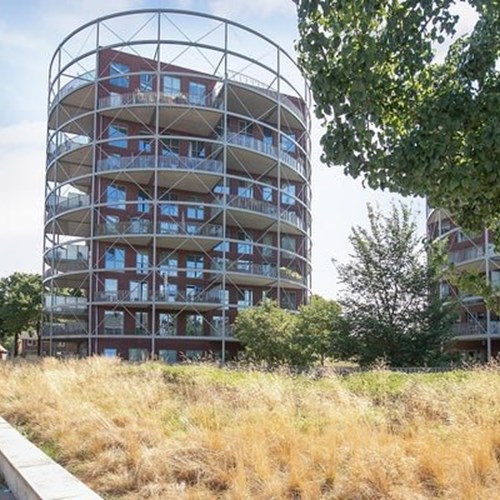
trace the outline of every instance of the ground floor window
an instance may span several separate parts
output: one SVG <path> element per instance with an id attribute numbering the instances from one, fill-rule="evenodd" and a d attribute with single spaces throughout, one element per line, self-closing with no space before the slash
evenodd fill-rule
<path id="1" fill-rule="evenodd" d="M 160 349 L 159 352 L 159 359 L 162 361 L 169 363 L 175 363 L 177 360 L 177 351 L 175 350 L 164 350 Z"/>
<path id="2" fill-rule="evenodd" d="M 149 353 L 148 349 L 142 348 L 131 348 L 129 349 L 128 350 L 128 357 L 129 361 L 137 361 L 135 362 L 147 361 L 149 358 Z"/>

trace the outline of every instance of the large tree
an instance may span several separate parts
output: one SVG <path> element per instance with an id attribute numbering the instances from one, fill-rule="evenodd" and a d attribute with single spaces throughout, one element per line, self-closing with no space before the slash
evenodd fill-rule
<path id="1" fill-rule="evenodd" d="M 325 127 L 322 160 L 329 165 L 341 165 L 347 175 L 364 178 L 372 188 L 387 188 L 405 195 L 427 196 L 431 206 L 446 208 L 454 214 L 459 224 L 470 229 L 481 229 L 485 222 L 489 228 L 498 228 L 500 223 L 500 141 L 498 129 L 500 121 L 500 2 L 496 0 L 466 0 L 478 15 L 478 20 L 471 34 L 454 40 L 443 59 L 438 61 L 435 56 L 438 46 L 453 38 L 459 17 L 454 12 L 456 0 L 302 0 L 298 2 L 299 26 L 299 64 L 310 81 L 316 106 L 316 114 Z"/>
<path id="2" fill-rule="evenodd" d="M 17 353 L 17 341 L 20 333 L 25 331 L 28 332 L 38 333 L 38 329 L 41 312 L 42 300 L 42 283 L 40 275 L 17 272 L 7 277 L 0 279 L 0 339 L 14 339 L 14 345 L 15 353 Z"/>
<path id="3" fill-rule="evenodd" d="M 339 278 L 344 287 L 340 302 L 343 308 L 344 328 L 346 335 L 351 341 L 352 355 L 363 364 L 371 363 L 380 358 L 384 359 L 392 366 L 418 366 L 437 363 L 443 357 L 443 346 L 450 336 L 453 318 L 452 309 L 439 300 L 438 281 L 434 267 L 426 257 L 425 249 L 417 236 L 415 223 L 408 208 L 403 205 L 399 207 L 393 205 L 389 214 L 385 215 L 369 206 L 369 228 L 354 227 L 350 238 L 353 250 L 350 262 L 338 266 Z"/>

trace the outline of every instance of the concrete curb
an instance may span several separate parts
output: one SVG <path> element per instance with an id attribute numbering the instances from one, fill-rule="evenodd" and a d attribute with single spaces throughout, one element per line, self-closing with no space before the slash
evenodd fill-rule
<path id="1" fill-rule="evenodd" d="M 19 500 L 101 500 L 102 498 L 54 461 L 24 437 L 4 420 L 0 416 L 0 470 L 14 497 Z"/>

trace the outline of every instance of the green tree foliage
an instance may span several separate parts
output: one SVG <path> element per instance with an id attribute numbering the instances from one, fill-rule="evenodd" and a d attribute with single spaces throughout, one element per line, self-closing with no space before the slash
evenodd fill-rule
<path id="1" fill-rule="evenodd" d="M 497 130 L 500 119 L 500 2 L 496 0 L 465 0 L 478 13 L 479 19 L 470 35 L 453 40 L 442 63 L 435 60 L 435 48 L 454 35 L 458 17 L 452 13 L 453 0 L 301 0 L 299 4 L 299 64 L 310 81 L 316 105 L 316 113 L 325 127 L 322 160 L 329 165 L 342 165 L 346 174 L 355 178 L 362 177 L 372 188 L 387 188 L 405 195 L 427 196 L 431 206 L 444 207 L 454 214 L 459 224 L 468 229 L 498 228 L 500 224 L 500 135 Z"/>
<path id="2" fill-rule="evenodd" d="M 297 326 L 294 342 L 308 364 L 319 360 L 323 364 L 327 357 L 338 357 L 342 350 L 342 342 L 338 335 L 341 308 L 339 304 L 332 300 L 327 300 L 319 296 L 315 295 L 311 297 L 309 304 L 301 306 L 299 310 Z"/>
<path id="3" fill-rule="evenodd" d="M 14 338 L 14 345 L 17 346 L 17 339 L 20 333 L 25 331 L 32 332 L 37 331 L 41 313 L 42 299 L 42 285 L 41 276 L 36 274 L 20 273 L 18 272 L 0 280 L 0 339 Z"/>
<path id="4" fill-rule="evenodd" d="M 369 364 L 380 358 L 385 359 L 391 366 L 416 366 L 436 364 L 442 357 L 442 347 L 451 334 L 453 315 L 450 306 L 445 306 L 439 298 L 437 274 L 433 265 L 427 263 L 425 249 L 416 236 L 416 226 L 407 207 L 393 205 L 389 214 L 385 216 L 368 206 L 369 228 L 353 227 L 350 241 L 354 250 L 350 262 L 338 266 L 339 277 L 344 289 L 340 303 L 343 308 L 343 326 L 346 337 L 350 342 L 351 353 L 361 364 Z"/>
<path id="5" fill-rule="evenodd" d="M 293 341 L 296 329 L 297 321 L 296 317 L 286 310 L 279 308 L 274 301 L 265 300 L 257 307 L 249 308 L 239 312 L 235 324 L 235 337 L 244 344 L 247 356 L 254 361 L 265 361 L 271 363 L 291 363 L 295 357 Z"/>
<path id="6" fill-rule="evenodd" d="M 338 337 L 338 326 L 340 315 L 340 307 L 335 301 L 329 301 L 318 296 L 313 296 L 309 304 L 300 307 L 297 314 L 278 307 L 276 302 L 267 300 L 256 307 L 245 309 L 238 314 L 235 325 L 235 336 L 243 343 L 248 358 L 259 362 L 263 361 L 273 364 L 285 363 L 297 366 L 308 366 L 319 360 L 323 362 L 326 357 L 338 357 L 338 350 L 340 343 Z"/>

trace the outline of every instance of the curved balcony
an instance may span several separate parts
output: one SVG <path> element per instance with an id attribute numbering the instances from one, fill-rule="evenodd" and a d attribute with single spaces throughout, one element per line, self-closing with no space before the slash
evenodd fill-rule
<path id="1" fill-rule="evenodd" d="M 87 307 L 88 305 L 87 298 L 83 297 L 64 296 L 52 295 L 48 295 L 45 297 L 44 312 L 50 314 L 54 314 L 60 316 L 78 316 L 87 314 Z"/>
<path id="2" fill-rule="evenodd" d="M 494 245 L 491 243 L 485 251 L 484 246 L 473 246 L 449 252 L 448 256 L 450 263 L 454 264 L 458 267 L 472 270 L 485 271 L 486 265 L 485 260 L 490 259 L 497 260 L 500 256 L 496 255 Z"/>
<path id="3" fill-rule="evenodd" d="M 293 171 L 289 178 L 291 180 L 303 181 L 306 177 L 306 170 L 303 161 L 295 158 L 285 151 L 281 151 L 275 146 L 254 137 L 242 134 L 230 133 L 227 136 L 227 144 L 239 147 L 240 151 L 234 151 L 228 159 L 228 166 L 233 169 L 237 170 L 241 170 L 241 165 L 245 165 L 245 171 L 253 173 L 260 173 L 265 170 L 268 175 L 275 177 L 278 175 L 276 163 L 281 160 L 282 164 L 288 167 Z M 218 140 L 223 142 L 223 137 L 219 135 Z M 267 161 L 262 156 L 267 157 Z"/>
<path id="4" fill-rule="evenodd" d="M 220 206 L 213 209 L 213 216 L 218 220 L 222 218 L 222 212 L 225 207 L 229 219 L 229 223 L 234 222 L 242 227 L 262 230 L 266 230 L 270 229 L 276 232 L 279 218 L 285 224 L 287 233 L 301 235 L 305 230 L 305 225 L 303 220 L 294 212 L 283 209 L 279 210 L 277 206 L 271 203 L 239 196 L 230 197 L 225 206 L 223 198 L 218 198 L 218 205 Z"/>
<path id="5" fill-rule="evenodd" d="M 205 292 L 194 293 L 185 293 L 179 292 L 175 294 L 169 294 L 166 292 L 159 292 L 155 293 L 154 298 L 158 309 L 176 309 L 199 310 L 199 311 L 215 309 L 220 307 L 222 303 L 220 295 L 210 291 Z"/>
<path id="6" fill-rule="evenodd" d="M 88 247 L 83 245 L 69 245 L 67 246 L 50 249 L 45 253 L 45 261 L 57 272 L 76 271 L 88 269 L 89 255 Z"/>
<path id="7" fill-rule="evenodd" d="M 73 194 L 75 195 L 63 196 L 50 196 L 46 203 L 46 207 L 49 217 L 53 217 L 60 214 L 73 210 L 82 209 L 88 209 L 90 206 L 90 196 L 83 194 Z"/>
<path id="8" fill-rule="evenodd" d="M 453 331 L 456 337 L 462 337 L 477 336 L 496 335 L 500 335 L 500 321 L 490 321 L 489 325 L 489 329 L 486 321 L 482 320 L 477 322 L 469 323 L 462 323 L 453 325 Z"/>
<path id="9" fill-rule="evenodd" d="M 163 187 L 169 187 L 175 185 L 176 189 L 194 192 L 210 192 L 219 181 L 224 170 L 222 162 L 214 159 L 200 158 L 173 155 L 157 156 L 144 154 L 132 157 L 123 157 L 117 158 L 111 157 L 97 161 L 97 171 L 107 177 L 106 173 L 113 173 L 112 178 L 126 182 L 132 178 L 140 184 L 149 184 L 151 177 L 151 170 L 158 170 L 158 186 Z M 185 172 L 196 172 L 201 180 L 196 183 L 192 176 L 187 176 Z"/>
<path id="10" fill-rule="evenodd" d="M 45 323 L 42 329 L 42 337 L 47 337 L 80 336 L 88 336 L 88 323 L 81 321 L 74 321 L 76 322 L 58 323 Z"/>
<path id="11" fill-rule="evenodd" d="M 276 265 L 268 263 L 260 264 L 254 263 L 248 260 L 240 260 L 234 261 L 218 259 L 212 264 L 212 269 L 220 272 L 214 276 L 214 282 L 220 282 L 225 271 L 229 276 L 230 281 L 238 285 L 259 286 L 270 286 L 277 283 L 278 278 L 289 282 L 287 286 L 291 288 L 302 288 L 305 284 L 305 278 L 298 273 L 285 267 L 278 269 Z"/>
<path id="12" fill-rule="evenodd" d="M 96 70 L 92 70 L 84 73 L 75 77 L 62 86 L 52 100 L 49 107 L 49 114 L 51 113 L 55 105 L 61 102 L 65 97 L 75 93 L 79 89 L 90 84 L 94 84 L 96 77 Z M 80 97 L 76 95 L 73 95 L 73 100 L 68 104 L 75 104 L 82 101 L 76 98 Z"/>

